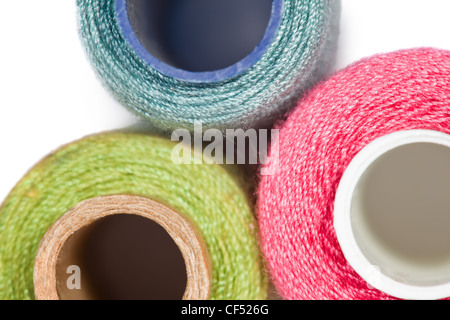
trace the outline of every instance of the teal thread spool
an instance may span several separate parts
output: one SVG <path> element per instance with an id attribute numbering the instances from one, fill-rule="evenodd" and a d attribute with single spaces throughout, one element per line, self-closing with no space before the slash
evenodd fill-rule
<path id="1" fill-rule="evenodd" d="M 224 0 L 210 1 L 202 0 L 190 1 L 88 0 L 77 0 L 81 25 L 80 33 L 87 54 L 104 84 L 122 104 L 139 116 L 166 130 L 181 128 L 193 129 L 192 124 L 196 121 L 201 122 L 205 128 L 247 128 L 279 117 L 289 105 L 289 101 L 297 97 L 325 74 L 330 66 L 335 47 L 340 6 L 339 0 Z M 231 37 L 225 33 L 218 34 L 219 41 L 230 54 L 221 58 L 211 50 L 212 59 L 198 58 L 201 52 L 208 58 L 208 52 L 202 51 L 215 36 L 207 35 L 190 38 L 205 40 L 196 44 L 188 41 L 189 37 L 175 30 L 185 30 L 189 24 L 189 17 L 200 26 L 196 30 L 219 31 L 234 23 L 243 6 L 247 6 L 248 20 L 242 19 L 243 27 Z M 257 6 L 267 8 L 259 17 L 267 23 L 262 30 L 251 32 L 250 46 L 245 47 L 235 39 L 237 34 L 245 33 L 251 26 L 250 19 Z M 214 25 L 210 22 L 221 19 L 208 17 L 203 19 L 190 13 L 200 11 L 190 8 L 209 6 L 209 13 L 213 15 L 214 8 L 218 8 L 217 17 L 228 16 L 228 20 Z M 183 40 L 188 49 L 191 44 L 192 50 L 183 50 Z M 182 56 L 185 51 L 191 51 L 191 56 Z M 262 39 L 255 39 L 255 35 L 261 35 Z M 218 47 L 216 42 L 208 47 Z M 155 25 L 147 22 L 155 21 Z"/>

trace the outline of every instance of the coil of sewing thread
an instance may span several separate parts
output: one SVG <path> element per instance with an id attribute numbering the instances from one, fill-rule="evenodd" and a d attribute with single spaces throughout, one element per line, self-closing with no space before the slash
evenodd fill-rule
<path id="1" fill-rule="evenodd" d="M 279 142 L 271 147 L 279 152 L 279 159 L 269 164 L 276 173 L 272 176 L 262 176 L 258 194 L 258 207 L 263 251 L 267 259 L 271 274 L 280 293 L 287 299 L 442 299 L 450 297 L 450 239 L 448 231 L 450 224 L 450 185 L 450 51 L 424 48 L 380 55 L 365 59 L 335 74 L 332 78 L 318 86 L 299 102 L 298 107 L 280 127 Z"/>
<path id="2" fill-rule="evenodd" d="M 201 0 L 190 1 L 98 0 L 78 0 L 80 34 L 86 52 L 94 68 L 105 85 L 119 101 L 134 113 L 163 129 L 186 128 L 192 130 L 194 121 L 201 122 L 205 128 L 217 128 L 223 130 L 231 128 L 247 128 L 269 122 L 281 116 L 292 100 L 324 76 L 332 65 L 336 43 L 341 2 L 333 0 L 228 0 L 213 1 Z"/>
<path id="3" fill-rule="evenodd" d="M 91 136 L 63 147 L 51 154 L 30 170 L 11 192 L 0 209 L 0 298 L 6 299 L 146 299 L 265 299 L 267 295 L 267 281 L 257 239 L 257 225 L 252 212 L 247 193 L 233 174 L 219 165 L 176 165 L 171 160 L 174 143 L 165 139 L 140 133 L 111 132 Z M 192 164 L 203 156 L 196 151 L 191 154 Z"/>

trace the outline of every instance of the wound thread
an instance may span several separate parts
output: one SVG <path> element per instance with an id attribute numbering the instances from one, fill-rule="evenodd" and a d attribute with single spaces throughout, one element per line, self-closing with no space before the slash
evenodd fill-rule
<path id="1" fill-rule="evenodd" d="M 441 50 L 424 48 L 379 55 L 358 62 L 339 72 L 327 81 L 319 85 L 301 100 L 286 122 L 280 124 L 279 144 L 272 145 L 279 151 L 279 161 L 270 163 L 269 170 L 275 170 L 276 174 L 272 176 L 262 176 L 258 192 L 258 209 L 262 246 L 272 277 L 280 293 L 287 299 L 392 299 L 393 297 L 374 288 L 361 278 L 347 261 L 341 250 L 333 224 L 335 195 L 342 177 L 353 158 L 365 147 L 375 140 L 389 134 L 407 130 L 429 130 L 450 135 L 450 52 Z"/>
<path id="2" fill-rule="evenodd" d="M 271 121 L 281 116 L 290 102 L 323 77 L 330 67 L 336 44 L 340 7 L 340 2 L 332 0 L 273 0 L 272 17 L 263 42 L 255 50 L 264 51 L 251 57 L 250 61 L 242 60 L 228 69 L 216 70 L 211 77 L 201 72 L 188 73 L 177 68 L 178 79 L 174 74 L 166 75 L 168 66 L 150 55 L 133 34 L 132 21 L 128 22 L 126 0 L 77 0 L 80 25 L 80 33 L 84 48 L 94 68 L 106 87 L 121 103 L 138 116 L 165 130 L 172 130 L 176 128 L 186 128 L 192 131 L 194 121 L 201 122 L 205 128 L 217 128 L 223 130 L 233 128 L 248 128 L 263 122 Z"/>
<path id="3" fill-rule="evenodd" d="M 219 165 L 174 165 L 171 160 L 171 153 L 175 143 L 162 138 L 136 133 L 111 132 L 88 137 L 63 147 L 42 160 L 19 182 L 6 199 L 0 210 L 0 299 L 33 299 L 33 264 L 41 239 L 52 224 L 80 202 L 98 197 L 116 195 L 128 195 L 144 197 L 160 203 L 188 219 L 198 231 L 207 248 L 211 261 L 211 299 L 265 299 L 267 295 L 267 282 L 257 240 L 257 226 L 249 204 L 247 195 L 232 175 Z M 202 155 L 192 152 L 192 162 Z"/>

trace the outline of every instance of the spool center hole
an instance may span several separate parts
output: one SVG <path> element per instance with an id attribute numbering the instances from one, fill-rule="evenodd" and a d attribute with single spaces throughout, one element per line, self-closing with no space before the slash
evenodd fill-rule
<path id="1" fill-rule="evenodd" d="M 450 281 L 450 148 L 438 144 L 428 143 L 413 143 L 396 148 L 384 154 L 372 163 L 359 180 L 354 192 L 351 209 L 351 222 L 356 241 L 363 253 L 374 266 L 379 267 L 381 272 L 400 282 L 416 285 L 434 285 Z"/>
<path id="2" fill-rule="evenodd" d="M 137 215 L 122 214 L 105 217 L 77 231 L 64 244 L 60 252 L 56 266 L 57 288 L 59 297 L 63 300 L 69 299 L 134 300 L 179 300 L 183 297 L 187 283 L 186 266 L 182 255 L 177 245 L 163 227 L 151 220 Z M 81 290 L 68 288 L 67 279 L 72 275 L 67 273 L 67 268 L 72 265 L 77 265 L 80 269 Z"/>
<path id="3" fill-rule="evenodd" d="M 263 38 L 267 27 L 269 23 L 272 10 L 272 0 L 127 0 L 128 18 L 137 37 L 146 50 L 157 59 L 179 69 L 194 72 L 202 72 L 218 70 L 231 66 L 243 59 L 253 51 Z"/>

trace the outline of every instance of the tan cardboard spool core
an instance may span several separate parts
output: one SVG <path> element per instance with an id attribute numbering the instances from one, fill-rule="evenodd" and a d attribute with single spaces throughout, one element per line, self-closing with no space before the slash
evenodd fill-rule
<path id="1" fill-rule="evenodd" d="M 97 222 L 106 218 L 121 215 L 134 215 L 146 218 L 157 223 L 168 233 L 180 251 L 184 260 L 187 279 L 183 300 L 205 300 L 209 298 L 211 285 L 211 274 L 210 261 L 205 245 L 192 224 L 184 217 L 165 206 L 148 198 L 126 195 L 115 195 L 94 198 L 81 202 L 69 211 L 52 225 L 42 239 L 36 256 L 34 270 L 34 287 L 36 300 L 90 299 L 89 292 L 78 290 L 75 295 L 69 296 L 61 291 L 61 284 L 65 284 L 68 275 L 57 269 L 58 261 L 65 256 L 70 256 L 70 251 L 74 246 L 72 239 L 83 237 L 83 230 Z"/>

